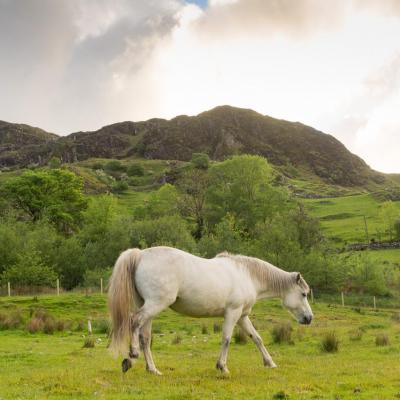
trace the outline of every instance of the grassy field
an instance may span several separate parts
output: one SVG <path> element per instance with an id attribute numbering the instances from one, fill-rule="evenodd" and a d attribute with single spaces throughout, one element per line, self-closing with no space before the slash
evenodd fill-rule
<path id="1" fill-rule="evenodd" d="M 26 297 L 0 298 L 0 312 L 3 316 L 19 314 L 24 318 L 18 329 L 0 330 L 0 399 L 8 399 L 230 399 L 235 398 L 266 399 L 385 399 L 400 397 L 400 383 L 398 379 L 398 360 L 400 353 L 400 323 L 393 319 L 394 311 L 363 309 L 322 304 L 314 304 L 315 320 L 311 326 L 304 327 L 295 323 L 277 301 L 263 301 L 254 308 L 252 318 L 278 366 L 275 370 L 263 368 L 261 358 L 253 343 L 241 344 L 231 343 L 229 359 L 230 376 L 222 376 L 214 367 L 219 351 L 220 333 L 214 333 L 213 325 L 221 320 L 186 318 L 170 311 L 163 312 L 154 322 L 153 353 L 157 366 L 165 375 L 158 377 L 145 373 L 143 357 L 124 377 L 120 371 L 120 359 L 113 359 L 107 352 L 107 335 L 97 328 L 106 316 L 105 296 L 64 295 L 59 297 Z M 38 309 L 45 310 L 56 318 L 70 321 L 66 330 L 51 335 L 42 333 L 29 334 L 23 327 Z M 291 320 L 293 344 L 277 344 L 272 342 L 271 330 L 274 325 Z M 322 336 L 333 329 L 339 339 L 339 351 L 335 353 L 322 352 L 320 345 Z M 83 348 L 85 332 L 80 330 L 89 316 L 93 319 L 95 348 Z M 388 334 L 390 345 L 376 346 L 375 341 L 377 334 Z"/>
<path id="2" fill-rule="evenodd" d="M 379 209 L 380 203 L 374 198 L 372 194 L 362 194 L 360 195 L 346 196 L 333 198 L 319 199 L 305 199 L 304 201 L 308 209 L 313 216 L 320 219 L 322 227 L 327 236 L 341 243 L 366 242 L 365 230 L 364 215 L 366 218 L 369 234 L 369 238 L 379 239 L 377 235 L 377 230 L 382 228 L 382 223 L 379 217 Z M 395 204 L 400 211 L 400 202 L 395 202 Z"/>

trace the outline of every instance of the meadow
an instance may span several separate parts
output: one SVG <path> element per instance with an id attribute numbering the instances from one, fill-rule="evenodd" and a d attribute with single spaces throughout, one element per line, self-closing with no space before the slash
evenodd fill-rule
<path id="1" fill-rule="evenodd" d="M 1 399 L 166 399 L 230 399 L 234 398 L 271 399 L 385 399 L 400 397 L 400 384 L 398 378 L 398 360 L 400 352 L 400 325 L 399 314 L 392 310 L 341 306 L 336 304 L 320 303 L 313 304 L 315 319 L 310 326 L 299 326 L 281 306 L 279 301 L 263 301 L 257 304 L 252 313 L 252 319 L 278 366 L 275 370 L 262 367 L 261 357 L 252 342 L 242 343 L 232 340 L 228 364 L 231 372 L 229 376 L 221 375 L 214 367 L 219 351 L 221 319 L 195 319 L 181 316 L 171 311 L 163 312 L 155 321 L 153 327 L 153 354 L 157 366 L 164 374 L 159 377 L 146 373 L 142 355 L 134 367 L 123 376 L 120 370 L 120 359 L 114 359 L 107 351 L 108 341 L 105 324 L 107 316 L 105 296 L 68 294 L 59 296 L 18 297 L 0 298 L 0 314 L 3 318 L 19 315 L 20 323 L 16 328 L 0 330 L 0 395 Z M 25 326 L 38 311 L 63 321 L 63 330 L 49 334 L 27 332 Z M 271 333 L 273 328 L 289 322 L 292 328 L 290 343 L 274 343 Z M 338 352 L 322 352 L 321 341 L 325 334 L 334 331 L 339 342 Z M 87 336 L 86 326 L 88 317 L 93 321 L 95 346 L 91 349 L 82 347 Z M 376 337 L 385 337 L 384 345 L 376 346 Z"/>

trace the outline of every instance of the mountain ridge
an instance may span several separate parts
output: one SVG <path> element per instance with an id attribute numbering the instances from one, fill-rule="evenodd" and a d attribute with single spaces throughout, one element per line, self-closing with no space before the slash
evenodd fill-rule
<path id="1" fill-rule="evenodd" d="M 193 152 L 205 152 L 214 160 L 221 160 L 232 155 L 245 153 L 262 155 L 272 163 L 288 173 L 292 169 L 302 169 L 317 176 L 326 182 L 346 186 L 366 185 L 370 182 L 382 184 L 385 180 L 385 174 L 374 171 L 359 157 L 353 154 L 336 138 L 299 122 L 291 122 L 260 114 L 253 110 L 226 106 L 219 106 L 194 116 L 180 115 L 169 120 L 157 118 L 137 122 L 127 121 L 107 125 L 95 131 L 75 132 L 65 136 L 58 136 L 28 125 L 4 123 L 4 127 L 0 124 L 0 167 L 26 167 L 30 165 L 44 165 L 53 157 L 59 157 L 63 162 L 70 163 L 96 157 L 109 158 L 143 157 L 147 159 L 176 160 L 189 161 Z M 2 146 L 2 137 L 11 138 L 18 130 L 15 126 L 24 126 L 32 129 L 21 139 L 7 146 Z M 29 136 L 36 128 L 38 137 L 35 141 Z M 8 125 L 8 136 L 4 133 Z"/>

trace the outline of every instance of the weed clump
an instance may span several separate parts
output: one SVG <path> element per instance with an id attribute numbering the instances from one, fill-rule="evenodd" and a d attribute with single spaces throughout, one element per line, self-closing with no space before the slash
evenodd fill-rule
<path id="1" fill-rule="evenodd" d="M 216 323 L 216 321 L 213 325 L 213 331 L 214 333 L 218 333 L 221 332 L 222 328 L 222 327 L 220 323 Z"/>
<path id="2" fill-rule="evenodd" d="M 321 350 L 324 352 L 330 353 L 334 353 L 338 351 L 339 349 L 339 341 L 337 336 L 335 332 L 331 331 L 332 332 L 327 332 L 323 337 L 321 343 Z"/>
<path id="3" fill-rule="evenodd" d="M 289 395 L 284 392 L 285 391 L 278 391 L 280 392 L 275 393 L 272 398 L 275 400 L 284 400 L 289 399 Z"/>
<path id="4" fill-rule="evenodd" d="M 376 336 L 375 341 L 376 346 L 388 346 L 390 343 L 388 335 L 385 333 L 381 333 Z"/>
<path id="5" fill-rule="evenodd" d="M 103 319 L 95 321 L 94 325 L 94 329 L 99 333 L 110 335 L 111 329 L 110 322 L 109 321 L 105 319 Z"/>
<path id="6" fill-rule="evenodd" d="M 208 327 L 204 324 L 203 324 L 201 328 L 201 333 L 204 335 L 208 335 L 209 333 Z"/>
<path id="7" fill-rule="evenodd" d="M 0 316 L 0 330 L 17 329 L 15 328 L 21 327 L 20 326 L 23 321 L 22 315 L 20 311 L 15 311 L 9 314 L 1 313 Z"/>
<path id="8" fill-rule="evenodd" d="M 363 335 L 363 331 L 361 329 L 357 328 L 358 329 L 351 330 L 349 333 L 349 339 L 352 341 L 359 341 L 361 340 Z"/>
<path id="9" fill-rule="evenodd" d="M 95 341 L 93 337 L 91 336 L 87 336 L 89 337 L 86 337 L 84 341 L 83 348 L 94 348 L 95 346 Z"/>
<path id="10" fill-rule="evenodd" d="M 291 325 L 287 323 L 283 324 L 279 324 L 274 326 L 272 330 L 272 338 L 274 343 L 280 343 L 278 344 L 286 343 L 293 344 L 292 335 L 292 333 L 293 329 Z"/>
<path id="11" fill-rule="evenodd" d="M 27 331 L 32 334 L 35 333 L 42 331 L 44 325 L 42 320 L 38 318 L 34 317 L 28 323 L 26 327 Z"/>
<path id="12" fill-rule="evenodd" d="M 237 344 L 246 344 L 247 342 L 247 335 L 240 329 L 236 329 L 234 335 L 234 342 Z"/>
<path id="13" fill-rule="evenodd" d="M 400 312 L 395 312 L 392 316 L 392 320 L 395 322 L 400 322 Z"/>
<path id="14" fill-rule="evenodd" d="M 180 344 L 182 341 L 182 337 L 178 332 L 174 337 L 172 341 L 172 344 Z"/>

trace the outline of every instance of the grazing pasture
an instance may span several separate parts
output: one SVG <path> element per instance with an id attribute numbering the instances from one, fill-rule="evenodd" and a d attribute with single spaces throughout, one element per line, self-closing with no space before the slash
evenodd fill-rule
<path id="1" fill-rule="evenodd" d="M 252 319 L 278 366 L 277 370 L 264 368 L 258 351 L 252 342 L 232 341 L 229 356 L 230 376 L 224 376 L 213 368 L 219 353 L 220 342 L 219 319 L 195 319 L 181 316 L 168 310 L 155 319 L 153 327 L 153 354 L 158 367 L 165 375 L 156 376 L 146 373 L 142 354 L 136 365 L 123 376 L 120 370 L 120 359 L 113 359 L 107 351 L 106 296 L 69 294 L 58 297 L 52 296 L 0 298 L 0 399 L 160 399 L 228 399 L 237 398 L 260 399 L 369 399 L 396 398 L 400 396 L 400 384 L 398 378 L 398 361 L 400 353 L 400 319 L 394 310 L 376 310 L 325 304 L 313 304 L 315 319 L 310 326 L 299 326 L 281 306 L 279 301 L 262 301 L 253 308 Z M 44 315 L 53 319 L 60 329 L 47 334 L 42 332 L 30 333 L 25 328 L 33 318 Z M 279 332 L 279 327 L 289 322 L 292 328 L 290 340 L 273 340 L 272 331 Z M 323 351 L 322 343 L 333 331 L 339 347 L 336 352 Z M 84 343 L 87 338 L 87 318 L 92 320 L 95 347 L 83 348 Z M 4 321 L 13 316 L 16 322 L 13 328 L 7 330 Z M 379 345 L 381 338 L 388 336 L 388 345 Z"/>

